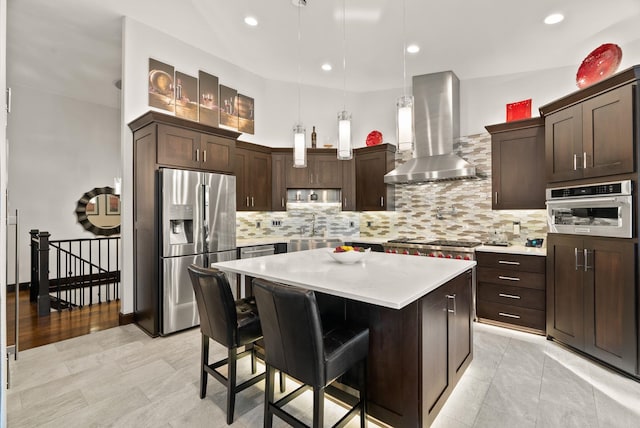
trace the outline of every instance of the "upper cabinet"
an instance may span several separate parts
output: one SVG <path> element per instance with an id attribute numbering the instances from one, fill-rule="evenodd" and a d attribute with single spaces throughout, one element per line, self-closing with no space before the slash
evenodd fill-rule
<path id="1" fill-rule="evenodd" d="M 636 138 L 634 128 L 637 113 L 634 109 L 634 98 L 638 97 L 637 81 L 640 76 L 640 66 L 631 68 L 591 86 L 540 108 L 541 113 L 545 116 L 545 149 L 547 181 L 554 182 L 630 173 L 634 172 L 634 143 Z"/>
<path id="2" fill-rule="evenodd" d="M 535 118 L 495 125 L 486 126 L 487 131 L 491 134 L 492 144 L 491 148 L 492 164 L 492 209 L 545 209 L 545 145 L 544 118 Z"/>
<path id="3" fill-rule="evenodd" d="M 272 182 L 271 159 L 270 149 L 266 147 L 238 141 L 235 154 L 236 196 L 236 209 L 239 211 L 270 211 L 272 204 Z"/>
<path id="4" fill-rule="evenodd" d="M 293 168 L 293 157 L 289 156 L 286 160 L 285 173 L 285 183 L 287 188 L 322 188 L 326 189 L 333 188 L 341 188 L 342 182 L 342 168 L 340 162 L 337 158 L 336 150 L 318 149 L 310 149 L 307 153 L 307 167 L 303 168 Z"/>
<path id="5" fill-rule="evenodd" d="M 164 166 L 202 170 L 229 174 L 233 172 L 233 159 L 235 148 L 235 140 L 239 134 L 231 131 L 206 126 L 193 122 L 154 112 L 150 112 L 131 123 L 137 126 L 155 122 L 157 127 L 157 164 Z"/>
<path id="6" fill-rule="evenodd" d="M 362 148 L 355 150 L 356 211 L 376 211 L 393 210 L 395 207 L 395 185 L 387 185 L 384 181 L 384 175 L 388 172 L 395 168 L 395 156 L 396 146 L 389 144 L 383 144 Z"/>
<path id="7" fill-rule="evenodd" d="M 290 149 L 273 149 L 271 154 L 272 172 L 272 198 L 271 211 L 286 211 L 287 190 L 285 182 L 285 166 L 287 163 L 287 159 L 292 157 Z"/>

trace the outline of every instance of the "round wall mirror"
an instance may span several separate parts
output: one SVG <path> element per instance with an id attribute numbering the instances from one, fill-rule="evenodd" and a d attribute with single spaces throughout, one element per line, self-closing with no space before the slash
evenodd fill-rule
<path id="1" fill-rule="evenodd" d="M 114 189 L 110 187 L 105 187 L 101 188 L 96 188 L 84 194 L 77 204 L 76 215 L 79 223 L 88 231 L 98 235 L 110 236 L 120 233 L 120 197 L 114 193 Z"/>

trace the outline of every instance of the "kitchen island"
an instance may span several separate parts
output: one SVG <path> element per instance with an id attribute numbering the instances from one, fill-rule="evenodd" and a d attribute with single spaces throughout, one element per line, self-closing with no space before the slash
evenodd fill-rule
<path id="1" fill-rule="evenodd" d="M 326 249 L 321 249 L 216 263 L 211 266 L 227 272 L 264 278 L 285 284 L 314 290 L 342 303 L 339 309 L 346 318 L 368 324 L 370 331 L 370 340 L 368 374 L 368 413 L 376 419 L 396 427 L 429 426 L 441 408 L 472 359 L 472 288 L 474 261 L 468 261 L 408 256 L 370 252 L 362 262 L 348 265 L 335 262 Z"/>

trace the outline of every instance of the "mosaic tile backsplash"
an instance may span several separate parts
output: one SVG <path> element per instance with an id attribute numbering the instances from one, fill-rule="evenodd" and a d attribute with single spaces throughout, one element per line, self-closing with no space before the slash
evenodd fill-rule
<path id="1" fill-rule="evenodd" d="M 472 179 L 396 186 L 396 210 L 392 212 L 342 212 L 339 204 L 289 204 L 287 212 L 237 212 L 237 239 L 276 237 L 325 236 L 387 238 L 400 237 L 418 238 L 461 239 L 485 241 L 497 239 L 509 241 L 513 244 L 523 244 L 527 238 L 545 238 L 547 227 L 545 210 L 504 210 L 492 211 L 491 206 L 491 136 L 485 133 L 461 138 L 455 145 L 455 153 L 476 166 L 478 178 Z M 520 235 L 513 234 L 513 221 L 520 221 Z M 411 154 L 397 155 L 396 162 L 400 163 L 408 160 Z"/>

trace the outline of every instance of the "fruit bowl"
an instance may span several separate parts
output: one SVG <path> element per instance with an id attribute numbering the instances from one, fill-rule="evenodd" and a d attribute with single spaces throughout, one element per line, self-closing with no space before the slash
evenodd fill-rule
<path id="1" fill-rule="evenodd" d="M 333 248 L 328 250 L 328 254 L 336 261 L 343 264 L 352 264 L 360 261 L 364 259 L 366 255 L 370 252 L 370 249 L 364 249 L 361 251 L 355 249 L 346 251 L 338 252 Z"/>

